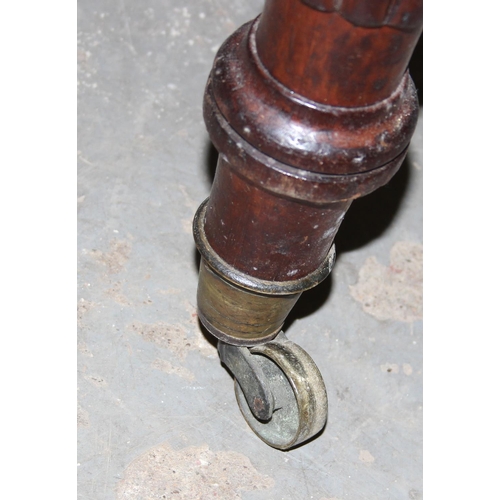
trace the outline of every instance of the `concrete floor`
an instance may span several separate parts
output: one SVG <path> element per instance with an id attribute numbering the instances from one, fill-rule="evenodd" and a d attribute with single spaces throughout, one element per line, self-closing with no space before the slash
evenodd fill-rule
<path id="1" fill-rule="evenodd" d="M 190 228 L 195 209 L 209 195 L 216 157 L 202 121 L 202 92 L 217 49 L 226 37 L 261 11 L 262 1 L 199 0 L 195 5 L 179 0 L 82 0 L 79 4 L 78 52 L 79 118 L 78 252 L 79 288 L 78 315 L 78 499 L 112 499 L 213 498 L 256 500 L 271 499 L 421 499 L 422 491 L 422 115 L 404 166 L 387 186 L 353 204 L 337 237 L 338 258 L 330 278 L 302 297 L 287 322 L 287 336 L 307 350 L 323 373 L 329 396 L 329 420 L 321 436 L 304 446 L 285 453 L 265 446 L 248 428 L 235 403 L 232 379 L 219 363 L 213 343 L 204 336 L 196 317 L 197 256 Z"/>

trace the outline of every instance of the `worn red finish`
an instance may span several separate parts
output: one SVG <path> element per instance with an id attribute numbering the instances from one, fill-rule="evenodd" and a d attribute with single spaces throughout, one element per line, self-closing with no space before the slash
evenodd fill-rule
<path id="1" fill-rule="evenodd" d="M 217 170 L 204 221 L 204 230 L 211 247 L 228 265 L 255 278 L 273 281 L 288 281 L 302 278 L 317 269 L 328 254 L 341 221 L 352 200 L 369 193 L 389 181 L 401 165 L 416 124 L 418 109 L 416 91 L 406 68 L 421 31 L 421 2 L 417 0 L 352 1 L 302 0 L 267 0 L 262 16 L 238 29 L 223 45 L 216 56 L 205 94 L 204 117 L 211 139 L 220 154 Z"/>
<path id="2" fill-rule="evenodd" d="M 275 78 L 288 88 L 316 102 L 338 106 L 356 107 L 370 105 L 385 99 L 395 90 L 402 78 L 421 31 L 422 2 L 418 0 L 344 0 L 328 7 L 332 2 L 309 1 L 267 0 L 260 21 L 257 36 L 257 48 L 263 64 Z M 315 4 L 317 8 L 323 5 L 328 12 L 309 7 Z"/>

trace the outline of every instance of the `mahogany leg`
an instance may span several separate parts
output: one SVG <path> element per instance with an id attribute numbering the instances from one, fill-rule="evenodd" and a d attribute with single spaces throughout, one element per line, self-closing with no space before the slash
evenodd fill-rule
<path id="1" fill-rule="evenodd" d="M 211 195 L 200 207 L 194 219 L 194 238 L 202 257 L 197 301 L 200 320 L 210 333 L 219 339 L 220 358 L 234 374 L 238 403 L 249 425 L 266 443 L 280 449 L 289 449 L 315 436 L 325 424 L 327 413 L 326 390 L 320 373 L 307 353 L 287 339 L 282 330 L 285 319 L 301 293 L 317 285 L 330 274 L 335 258 L 334 238 L 352 200 L 369 193 L 388 182 L 401 166 L 417 122 L 418 108 L 416 90 L 406 68 L 422 29 L 422 0 L 267 0 L 262 14 L 230 35 L 217 53 L 208 81 L 204 99 L 204 119 L 213 143 L 220 154 Z"/>

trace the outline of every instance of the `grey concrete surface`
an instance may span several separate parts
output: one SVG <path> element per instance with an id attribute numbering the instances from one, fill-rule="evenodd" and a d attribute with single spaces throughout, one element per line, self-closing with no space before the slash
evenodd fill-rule
<path id="1" fill-rule="evenodd" d="M 422 499 L 422 115 L 405 164 L 387 186 L 353 204 L 337 237 L 338 258 L 331 277 L 301 298 L 286 324 L 287 336 L 308 351 L 322 372 L 329 394 L 329 419 L 324 432 L 308 444 L 286 453 L 265 446 L 248 428 L 236 405 L 231 377 L 220 364 L 213 344 L 202 331 L 196 317 L 197 258 L 190 225 L 196 208 L 209 195 L 216 157 L 203 124 L 201 104 L 204 87 L 217 48 L 235 29 L 258 14 L 263 1 L 201 0 L 193 3 L 176 0 L 80 0 L 78 12 L 78 499 L 241 498 L 247 500 L 278 499 Z"/>

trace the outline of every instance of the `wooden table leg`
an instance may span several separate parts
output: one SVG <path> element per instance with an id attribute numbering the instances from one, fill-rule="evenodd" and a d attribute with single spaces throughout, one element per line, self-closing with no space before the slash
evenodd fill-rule
<path id="1" fill-rule="evenodd" d="M 422 0 L 267 0 L 262 15 L 240 28 L 224 42 L 217 54 L 207 84 L 204 100 L 204 118 L 212 141 L 219 152 L 218 165 L 210 197 L 200 207 L 194 221 L 194 236 L 202 257 L 198 295 L 199 317 L 206 328 L 222 342 L 266 355 L 285 372 L 291 383 L 295 373 L 287 373 L 275 351 L 295 352 L 280 334 L 285 319 L 301 293 L 315 286 L 330 273 L 335 257 L 334 238 L 352 200 L 367 194 L 388 182 L 401 166 L 417 122 L 418 106 L 416 90 L 407 70 L 408 63 L 422 30 Z M 260 437 L 273 446 L 286 449 L 308 439 L 319 430 L 317 422 L 309 432 L 302 432 L 309 415 L 290 439 L 268 438 L 264 426 L 250 424 Z M 326 407 L 326 394 L 320 375 L 317 390 L 318 408 Z M 295 393 L 300 420 L 302 414 L 300 394 Z M 252 412 L 251 395 L 244 394 Z M 311 363 L 304 357 L 295 366 Z"/>

